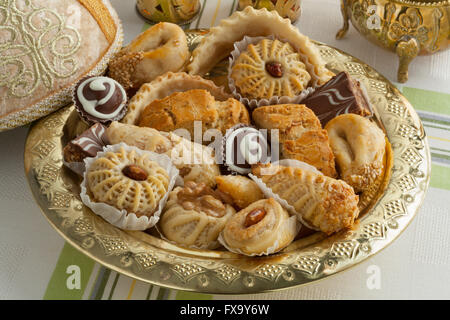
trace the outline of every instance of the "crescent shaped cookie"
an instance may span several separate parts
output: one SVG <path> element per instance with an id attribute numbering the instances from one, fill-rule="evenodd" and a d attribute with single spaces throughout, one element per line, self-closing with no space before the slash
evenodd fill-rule
<path id="1" fill-rule="evenodd" d="M 355 114 L 345 114 L 337 117 L 330 121 L 325 127 L 328 132 L 331 146 L 335 155 L 336 162 L 342 179 L 348 183 L 354 188 L 356 192 L 363 192 L 376 180 L 378 176 L 382 175 L 386 145 L 385 135 L 379 127 L 368 119 Z"/>
<path id="2" fill-rule="evenodd" d="M 227 93 L 226 93 L 223 87 L 218 87 L 211 81 L 198 76 L 189 75 L 183 72 L 177 73 L 169 72 L 142 86 L 140 88 L 130 101 L 128 107 L 128 112 L 121 122 L 124 123 L 136 125 L 142 112 L 148 104 L 158 99 L 162 99 L 176 92 L 183 92 L 195 89 L 202 89 L 208 91 L 217 101 L 225 101 L 233 96 Z"/>
<path id="3" fill-rule="evenodd" d="M 318 50 L 308 37 L 299 32 L 297 28 L 287 19 L 283 19 L 276 11 L 269 11 L 266 9 L 257 10 L 249 6 L 241 11 L 237 11 L 227 18 L 222 20 L 218 26 L 211 28 L 209 33 L 203 38 L 201 42 L 192 54 L 192 61 L 187 67 L 188 73 L 203 75 L 210 71 L 217 63 L 228 56 L 233 49 L 234 43 L 241 40 L 245 36 L 255 37 L 260 36 L 272 36 L 288 42 L 297 50 L 308 57 L 310 64 L 306 66 L 309 73 L 314 73 L 318 78 L 316 85 L 322 85 L 332 78 L 333 73 L 327 70 Z"/>
<path id="4" fill-rule="evenodd" d="M 138 88 L 143 84 L 152 81 L 157 77 L 167 72 L 171 71 L 175 72 L 181 70 L 190 56 L 186 35 L 181 27 L 173 23 L 161 22 L 151 27 L 137 37 L 116 56 L 109 64 L 109 70 L 110 76 L 119 82 L 126 88 Z"/>

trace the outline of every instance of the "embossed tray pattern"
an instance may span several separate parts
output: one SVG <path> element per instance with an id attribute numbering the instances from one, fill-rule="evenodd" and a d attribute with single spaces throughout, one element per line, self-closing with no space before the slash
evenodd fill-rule
<path id="1" fill-rule="evenodd" d="M 218 294 L 252 293 L 282 289 L 306 284 L 340 272 L 363 261 L 381 250 L 393 241 L 404 231 L 419 209 L 429 183 L 431 163 L 428 144 L 421 122 L 411 105 L 393 85 L 365 63 L 339 50 L 320 43 L 316 43 L 329 69 L 335 72 L 345 70 L 364 83 L 371 101 L 375 108 L 376 118 L 385 131 L 392 146 L 393 167 L 384 191 L 373 206 L 363 215 L 354 229 L 327 237 L 318 233 L 297 241 L 280 253 L 268 257 L 248 258 L 224 251 L 187 250 L 168 243 L 151 234 L 140 232 L 128 232 L 115 228 L 93 213 L 81 202 L 79 195 L 79 178 L 62 165 L 62 151 L 66 126 L 74 107 L 68 107 L 60 110 L 34 124 L 30 130 L 25 147 L 25 172 L 35 199 L 50 223 L 69 243 L 96 261 L 111 269 L 139 280 L 171 288 Z M 192 47 L 198 42 L 206 31 L 188 31 L 188 37 Z M 224 76 L 219 67 L 215 76 Z"/>

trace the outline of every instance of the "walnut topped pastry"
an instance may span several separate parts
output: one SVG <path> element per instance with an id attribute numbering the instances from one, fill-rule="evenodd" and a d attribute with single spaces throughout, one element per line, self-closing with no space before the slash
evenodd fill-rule
<path id="1" fill-rule="evenodd" d="M 232 66 L 230 76 L 239 93 L 243 96 L 250 99 L 268 99 L 274 96 L 286 96 L 291 97 L 299 95 L 307 87 L 311 77 L 302 61 L 301 55 L 288 43 L 282 42 L 278 40 L 264 39 L 254 45 L 250 44 L 245 51 L 241 53 Z"/>
<path id="2" fill-rule="evenodd" d="M 201 121 L 202 129 L 202 133 L 209 129 L 217 129 L 224 134 L 228 129 L 239 123 L 250 124 L 249 115 L 247 109 L 238 101 L 232 98 L 225 101 L 217 101 L 208 91 L 200 89 L 195 89 L 183 92 L 177 92 L 160 100 L 156 100 L 150 103 L 141 113 L 138 123 L 139 126 L 151 127 L 161 131 L 173 131 L 177 129 L 187 129 L 191 136 L 191 140 L 194 139 L 194 125 L 196 121 Z"/>
<path id="3" fill-rule="evenodd" d="M 232 216 L 226 224 L 220 236 L 219 240 L 228 250 L 250 256 L 259 255 L 266 255 L 278 252 L 290 244 L 295 237 L 298 231 L 298 226 L 295 217 L 290 217 L 287 211 L 273 198 L 258 200 Z"/>
<path id="4" fill-rule="evenodd" d="M 294 159 L 305 162 L 315 167 L 326 175 L 332 177 L 338 176 L 335 169 L 334 156 L 330 146 L 327 131 L 322 129 L 321 125 L 319 120 L 312 110 L 303 105 L 293 104 L 285 104 L 283 105 L 265 106 L 256 108 L 252 113 L 252 117 L 255 122 L 260 128 L 271 129 L 278 129 L 280 133 L 278 137 L 281 149 L 281 157 L 288 159 Z M 276 138 L 272 135 L 271 139 Z"/>
<path id="5" fill-rule="evenodd" d="M 217 239 L 225 224 L 228 220 L 235 212 L 232 206 L 223 202 L 221 196 L 203 183 L 187 182 L 183 188 L 178 187 L 170 193 L 168 202 L 159 223 L 159 228 L 165 238 L 178 244 L 183 246 L 207 249 L 213 249 L 219 246 Z"/>
<path id="6" fill-rule="evenodd" d="M 286 201 L 292 211 L 303 224 L 312 229 L 318 229 L 328 234 L 330 234 L 352 226 L 359 213 L 358 204 L 359 197 L 355 193 L 352 187 L 342 180 L 337 180 L 311 171 L 298 168 L 280 166 L 271 164 L 263 166 L 257 166 L 251 171 L 257 177 L 276 195 Z"/>

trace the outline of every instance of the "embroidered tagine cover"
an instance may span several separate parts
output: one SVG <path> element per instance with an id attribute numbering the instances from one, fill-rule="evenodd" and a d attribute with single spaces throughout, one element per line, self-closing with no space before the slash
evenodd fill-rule
<path id="1" fill-rule="evenodd" d="M 104 72 L 110 59 L 122 45 L 123 33 L 119 18 L 108 0 L 5 0 L 0 2 L 0 132 L 29 123 L 71 102 L 71 94 L 74 86 L 80 78 L 90 75 L 97 75 Z"/>

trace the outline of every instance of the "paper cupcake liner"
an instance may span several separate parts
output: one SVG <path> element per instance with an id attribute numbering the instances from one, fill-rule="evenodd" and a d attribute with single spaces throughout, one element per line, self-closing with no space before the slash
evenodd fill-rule
<path id="1" fill-rule="evenodd" d="M 297 51 L 302 58 L 302 62 L 304 62 L 308 72 L 311 76 L 311 86 L 302 91 L 300 94 L 292 97 L 284 96 L 274 96 L 269 99 L 250 99 L 241 95 L 235 85 L 235 83 L 231 76 L 232 70 L 236 59 L 240 56 L 243 51 L 245 51 L 250 44 L 255 44 L 264 39 L 276 40 L 274 36 L 264 37 L 266 36 L 256 37 L 251 37 L 245 36 L 242 40 L 234 44 L 234 48 L 229 59 L 228 76 L 228 85 L 231 92 L 235 98 L 245 105 L 252 109 L 263 106 L 282 104 L 297 104 L 311 93 L 311 92 L 317 85 L 320 80 L 319 76 L 314 73 L 314 65 L 309 61 L 309 57 L 301 52 Z M 277 39 L 284 42 L 288 42 L 287 40 L 281 39 Z"/>
<path id="2" fill-rule="evenodd" d="M 304 220 L 300 213 L 297 212 L 293 206 L 289 204 L 286 200 L 282 199 L 279 195 L 275 193 L 259 178 L 252 174 L 247 175 L 256 183 L 263 193 L 267 198 L 273 198 L 279 202 L 290 214 L 296 216 L 300 223 L 308 228 L 317 231 L 321 230 Z M 314 167 L 304 162 L 298 160 L 292 159 L 284 159 L 273 163 L 274 166 L 278 165 L 282 166 L 298 168 L 311 171 L 315 173 L 324 175 Z M 270 174 L 269 170 L 266 174 Z"/>
<path id="3" fill-rule="evenodd" d="M 223 236 L 223 230 L 219 235 L 218 242 L 228 250 L 228 251 L 239 254 L 252 257 L 257 256 L 265 256 L 276 253 L 282 250 L 287 247 L 291 243 L 287 243 L 285 246 L 279 247 L 279 240 L 276 240 L 271 247 L 267 248 L 264 252 L 251 253 L 247 253 L 237 248 L 230 247 L 226 242 Z M 301 226 L 298 222 L 295 216 L 291 216 L 283 225 L 282 228 L 295 230 L 295 235 L 297 235 L 301 228 Z M 292 240 L 295 238 L 294 236 Z"/>
<path id="4" fill-rule="evenodd" d="M 83 176 L 83 175 L 85 171 L 85 163 L 83 162 L 68 162 L 64 160 L 63 161 L 64 166 L 65 166 L 75 173 L 81 176 Z"/>
<path id="5" fill-rule="evenodd" d="M 123 143 L 104 147 L 102 152 L 99 152 L 95 158 L 85 158 L 84 161 L 86 169 L 83 175 L 83 180 L 81 184 L 81 191 L 80 196 L 84 204 L 90 208 L 94 213 L 100 216 L 113 225 L 124 230 L 145 230 L 155 226 L 167 201 L 170 192 L 173 188 L 177 179 L 179 172 L 172 163 L 168 156 L 148 151 L 144 151 L 135 147 L 129 146 Z M 96 202 L 92 201 L 87 191 L 86 179 L 86 175 L 93 162 L 98 158 L 103 156 L 108 152 L 118 152 L 122 146 L 127 150 L 134 150 L 140 155 L 147 154 L 149 159 L 158 163 L 163 168 L 166 170 L 169 176 L 169 182 L 168 189 L 166 193 L 159 202 L 157 209 L 150 217 L 146 216 L 137 217 L 135 213 L 130 213 L 125 210 L 120 210 L 106 203 Z"/>

